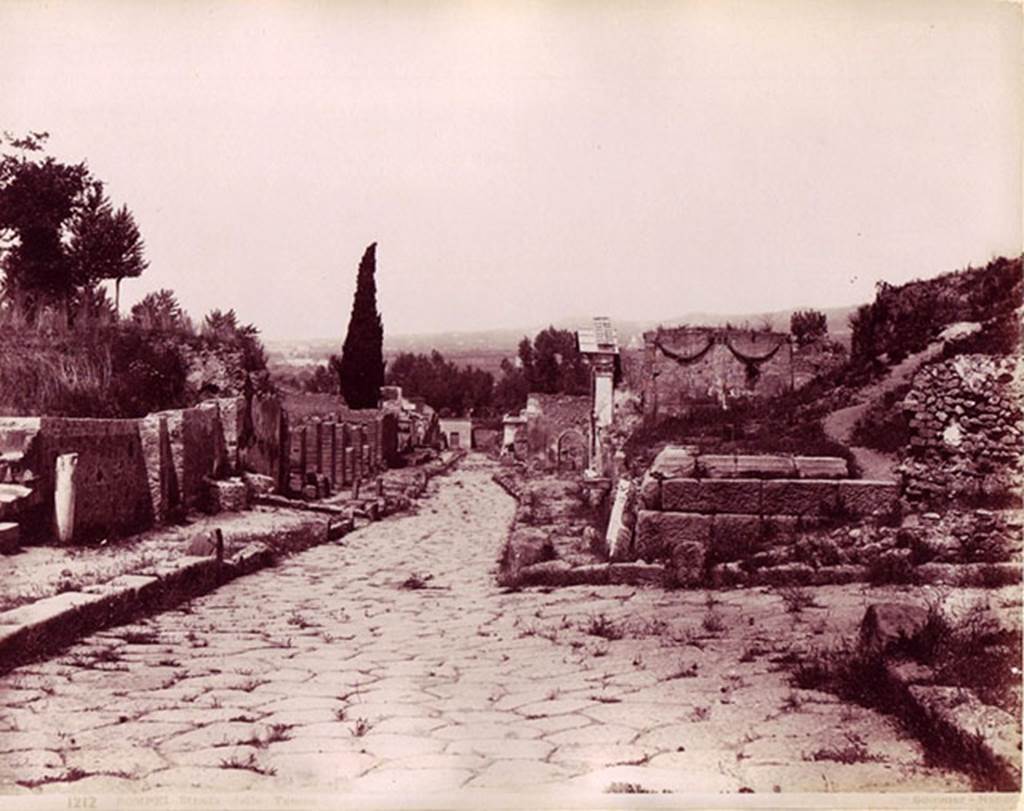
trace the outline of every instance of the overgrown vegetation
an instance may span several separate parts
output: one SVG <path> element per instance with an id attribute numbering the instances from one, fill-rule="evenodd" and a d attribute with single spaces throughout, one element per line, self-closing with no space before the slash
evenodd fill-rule
<path id="1" fill-rule="evenodd" d="M 912 659 L 933 669 L 930 683 L 970 689 L 983 703 L 996 706 L 1018 719 L 1021 713 L 1020 674 L 1022 643 L 1020 631 L 1001 627 L 985 603 L 977 603 L 956 619 L 937 606 L 931 606 L 924 629 L 889 652 L 888 656 Z M 822 649 L 800 656 L 789 654 L 782 660 L 792 666 L 792 682 L 798 688 L 831 692 L 846 700 L 899 715 L 923 743 L 932 759 L 966 771 L 974 780 L 978 790 L 991 790 L 1001 778 L 988 773 L 984 759 L 979 757 L 978 741 L 940 738 L 941 732 L 908 706 L 901 688 L 888 677 L 885 657 L 877 650 L 845 643 L 833 648 Z M 824 748 L 813 754 L 811 759 L 861 762 L 867 752 L 853 740 L 850 745 Z"/>
<path id="2" fill-rule="evenodd" d="M 399 353 L 388 365 L 385 378 L 388 385 L 402 386 L 404 396 L 422 396 L 431 407 L 438 411 L 441 416 L 462 416 L 472 411 L 474 415 L 490 412 L 493 396 L 494 380 L 492 375 L 471 365 L 461 367 L 445 359 L 442 354 L 435 350 L 429 355 L 409 353 Z"/>
<path id="3" fill-rule="evenodd" d="M 960 350 L 985 351 L 989 354 L 1009 354 L 1018 350 L 1020 343 L 1020 324 L 1015 314 L 1024 298 L 1020 257 L 1009 259 L 1000 257 L 982 268 L 970 268 L 931 279 L 895 286 L 882 282 L 877 285 L 875 302 L 861 306 L 851 318 L 851 364 L 862 369 L 878 365 L 885 358 L 890 363 L 898 362 L 909 354 L 923 349 L 948 325 L 962 321 L 973 321 L 982 323 L 982 331 L 962 345 Z"/>
<path id="4" fill-rule="evenodd" d="M 147 266 L 142 237 L 127 207 L 114 208 L 100 183 L 84 164 L 68 165 L 42 155 L 47 133 L 32 133 L 25 137 L 0 136 L 0 265 L 0 413 L 16 415 L 41 414 L 84 417 L 138 417 L 152 411 L 188 405 L 207 395 L 242 393 L 244 386 L 267 390 L 266 357 L 255 326 L 240 323 L 233 310 L 214 310 L 206 317 L 198 334 L 169 289 L 149 294 L 132 308 L 130 319 L 122 319 L 117 309 L 121 279 L 140 276 Z M 194 358 L 216 354 L 222 367 L 235 375 L 226 387 L 188 384 Z M 115 300 L 111 302 L 103 282 L 114 281 Z"/>
<path id="5" fill-rule="evenodd" d="M 735 401 L 727 411 L 717 406 L 693 407 L 685 417 L 670 418 L 653 425 L 643 425 L 637 428 L 626 442 L 624 448 L 629 465 L 637 470 L 647 468 L 660 449 L 670 443 L 696 446 L 700 453 L 773 453 L 818 456 L 835 456 L 846 459 L 852 476 L 860 475 L 855 458 L 846 446 L 826 437 L 820 420 L 835 406 L 845 401 L 842 370 L 838 369 L 814 380 L 797 390 L 764 400 Z"/>
<path id="6" fill-rule="evenodd" d="M 908 418 L 900 404 L 911 388 L 910 382 L 906 384 L 885 392 L 882 398 L 871 405 L 854 426 L 851 437 L 855 445 L 874 449 L 887 454 L 896 454 L 909 446 L 911 431 Z"/>
<path id="7" fill-rule="evenodd" d="M 532 341 L 524 336 L 519 343 L 515 362 L 505 359 L 501 363 L 502 376 L 495 386 L 494 399 L 496 406 L 505 412 L 514 412 L 525 406 L 528 393 L 534 392 L 582 395 L 589 391 L 589 371 L 578 348 L 575 334 L 570 330 L 563 330 L 550 326 L 535 335 Z"/>

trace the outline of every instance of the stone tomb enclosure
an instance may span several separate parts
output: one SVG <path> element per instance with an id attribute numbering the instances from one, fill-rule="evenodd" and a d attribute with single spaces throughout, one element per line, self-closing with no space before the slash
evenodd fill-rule
<path id="1" fill-rule="evenodd" d="M 798 543 L 801 532 L 826 525 L 869 518 L 886 519 L 898 507 L 900 492 L 897 482 L 846 479 L 846 462 L 839 458 L 764 456 L 696 456 L 681 448 L 668 447 L 658 456 L 640 487 L 631 557 L 648 561 L 669 560 L 680 583 L 695 586 L 707 584 L 709 570 L 717 564 L 741 564 L 746 571 L 777 561 L 763 554 L 773 546 Z M 852 579 L 849 573 L 836 573 L 839 579 Z"/>

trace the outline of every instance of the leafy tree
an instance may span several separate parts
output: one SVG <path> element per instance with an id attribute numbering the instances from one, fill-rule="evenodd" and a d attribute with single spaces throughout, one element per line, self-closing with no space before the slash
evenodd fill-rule
<path id="1" fill-rule="evenodd" d="M 828 331 L 826 315 L 818 310 L 808 309 L 793 312 L 790 321 L 790 331 L 799 346 L 804 346 L 826 336 Z"/>
<path id="2" fill-rule="evenodd" d="M 375 408 L 379 400 L 380 388 L 384 381 L 383 340 L 383 329 L 380 315 L 377 311 L 375 277 L 376 262 L 375 258 L 376 242 L 367 247 L 359 266 L 355 293 L 348 330 L 343 346 L 341 359 L 337 365 L 341 392 L 351 408 Z"/>
<path id="3" fill-rule="evenodd" d="M 144 258 L 144 246 L 140 233 L 132 215 L 125 205 L 115 211 L 105 194 L 101 183 L 95 182 L 87 190 L 79 213 L 70 221 L 70 237 L 67 250 L 73 276 L 79 284 L 90 285 L 100 280 L 113 279 L 115 283 L 115 311 L 119 310 L 119 295 L 121 279 L 139 277 L 149 264 Z"/>
<path id="4" fill-rule="evenodd" d="M 92 177 L 84 163 L 66 164 L 41 155 L 48 133 L 32 133 L 21 139 L 5 134 L 0 141 L 6 141 L 7 150 L 0 158 L 0 267 L 4 274 L 4 295 L 21 306 L 31 319 L 44 305 L 61 305 L 69 318 L 78 291 L 95 286 L 102 279 L 114 279 L 119 290 L 120 278 L 139 275 L 146 268 L 141 237 L 129 211 L 124 207 L 115 212 L 104 195 L 102 185 Z"/>
<path id="5" fill-rule="evenodd" d="M 242 365 L 244 370 L 250 372 L 266 370 L 266 352 L 259 335 L 259 329 L 251 324 L 240 324 L 234 309 L 223 311 L 214 308 L 205 318 L 201 330 L 201 336 L 209 342 L 238 347 L 242 352 Z"/>
<path id="6" fill-rule="evenodd" d="M 338 394 L 338 378 L 328 364 L 319 364 L 309 379 L 304 382 L 303 389 L 309 393 L 315 393 Z"/>
<path id="7" fill-rule="evenodd" d="M 506 358 L 501 363 L 502 376 L 495 385 L 494 396 L 495 405 L 504 413 L 512 413 L 517 412 L 525 406 L 529 390 L 527 375 L 523 368 Z M 523 340 L 529 343 L 528 339 Z"/>
<path id="8" fill-rule="evenodd" d="M 429 355 L 401 353 L 388 365 L 386 379 L 390 385 L 401 386 L 404 394 L 423 397 L 430 406 L 445 415 L 465 415 L 471 411 L 478 414 L 488 412 L 493 399 L 494 379 L 490 373 L 471 366 L 460 367 L 444 358 L 436 349 Z"/>
<path id="9" fill-rule="evenodd" d="M 173 292 L 167 289 L 161 289 L 155 292 L 147 294 L 143 299 L 132 307 L 131 314 L 131 321 L 144 330 L 162 332 L 179 332 L 191 334 L 194 330 L 191 321 L 181 308 Z"/>
<path id="10" fill-rule="evenodd" d="M 515 411 L 523 406 L 529 392 L 579 394 L 586 394 L 589 390 L 589 371 L 582 355 L 578 349 L 575 334 L 569 330 L 560 330 L 550 326 L 537 334 L 532 341 L 524 336 L 518 346 L 518 366 L 506 360 L 502 365 L 503 376 L 495 390 L 495 400 L 505 411 Z"/>

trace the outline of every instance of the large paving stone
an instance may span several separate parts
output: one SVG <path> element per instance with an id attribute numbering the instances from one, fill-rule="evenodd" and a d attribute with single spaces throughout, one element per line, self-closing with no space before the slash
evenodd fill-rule
<path id="1" fill-rule="evenodd" d="M 696 456 L 693 448 L 671 445 L 666 447 L 657 455 L 650 468 L 651 474 L 661 478 L 690 477 L 694 475 L 696 467 Z"/>
<path id="2" fill-rule="evenodd" d="M 794 461 L 798 477 L 804 479 L 842 479 L 849 476 L 848 465 L 845 459 L 838 457 L 822 457 L 796 456 Z"/>
<path id="3" fill-rule="evenodd" d="M 692 513 L 659 512 L 643 510 L 638 513 L 635 541 L 638 556 L 650 562 L 664 558 L 677 543 L 692 542 L 709 543 L 711 533 L 711 520 L 709 516 Z"/>
<path id="4" fill-rule="evenodd" d="M 926 607 L 903 603 L 879 603 L 868 606 L 860 627 L 860 643 L 863 648 L 878 652 L 885 652 L 898 645 L 908 643 L 920 634 L 928 623 L 929 611 Z"/>
<path id="5" fill-rule="evenodd" d="M 729 479 L 669 479 L 662 483 L 662 505 L 664 510 L 678 512 L 759 514 L 761 510 L 761 482 L 757 480 Z"/>
<path id="6" fill-rule="evenodd" d="M 817 516 L 838 511 L 838 485 L 835 481 L 821 480 L 772 480 L 761 483 L 762 512 L 767 515 L 800 515 Z"/>
<path id="7" fill-rule="evenodd" d="M 562 783 L 573 775 L 569 770 L 551 763 L 523 761 L 502 761 L 494 762 L 466 784 L 466 788 L 517 788 L 523 790 L 536 790 L 545 784 Z"/>
<path id="8" fill-rule="evenodd" d="M 712 519 L 712 536 L 710 546 L 710 555 L 715 562 L 735 560 L 753 554 L 763 545 L 761 519 L 755 515 L 717 514 Z"/>

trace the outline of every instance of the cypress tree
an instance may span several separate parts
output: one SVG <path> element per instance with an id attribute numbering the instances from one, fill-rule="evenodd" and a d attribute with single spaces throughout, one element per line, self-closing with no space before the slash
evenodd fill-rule
<path id="1" fill-rule="evenodd" d="M 383 338 L 382 321 L 377 310 L 375 278 L 375 256 L 376 242 L 367 247 L 360 263 L 351 316 L 338 370 L 341 391 L 350 408 L 375 408 L 378 404 L 380 388 L 384 381 L 384 366 L 382 350 Z"/>

